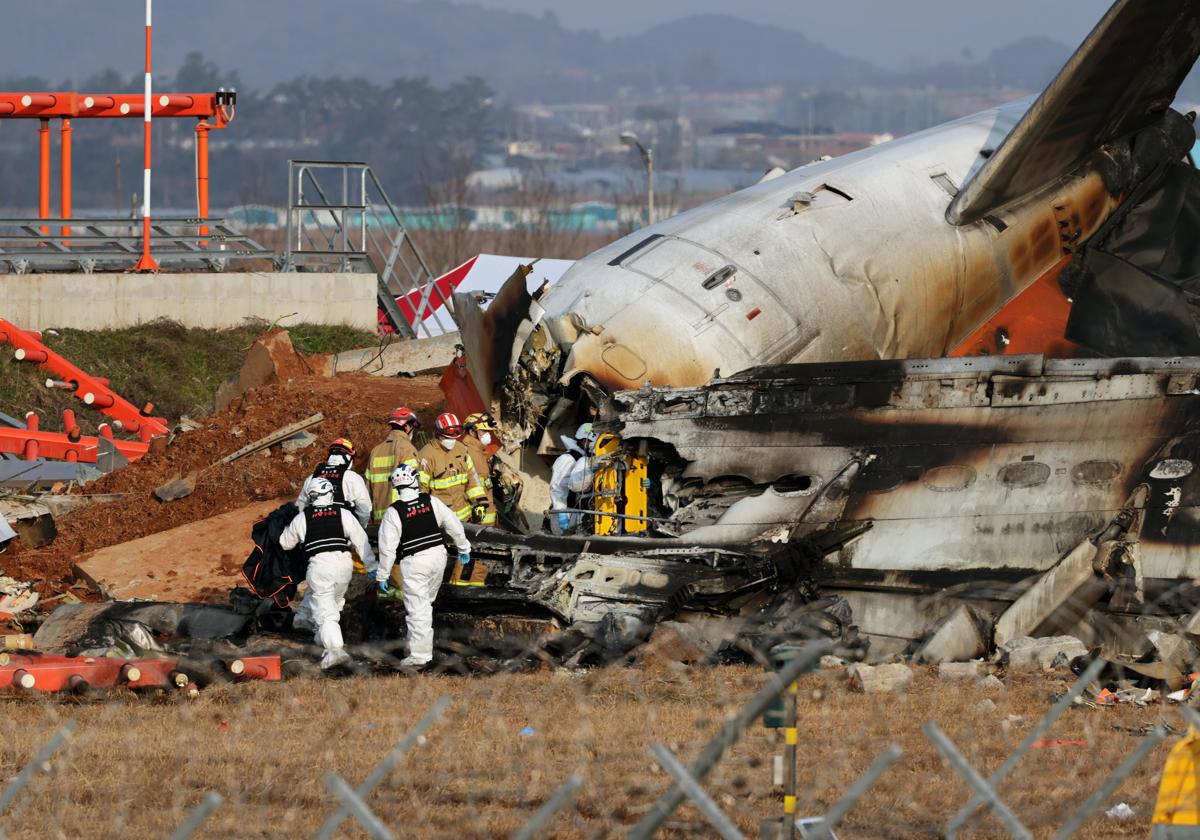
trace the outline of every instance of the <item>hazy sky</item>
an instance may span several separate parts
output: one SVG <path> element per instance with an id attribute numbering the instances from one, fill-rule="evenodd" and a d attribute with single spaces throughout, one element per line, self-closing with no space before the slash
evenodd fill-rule
<path id="1" fill-rule="evenodd" d="M 797 0 L 575 0 L 471 0 L 482 5 L 537 14 L 551 8 L 565 27 L 596 29 L 606 34 L 633 34 L 661 22 L 700 12 L 728 13 L 759 22 L 774 22 L 801 33 L 838 51 L 896 69 L 958 57 L 965 46 L 981 57 L 992 49 L 1022 37 L 1043 34 L 1074 48 L 1111 5 L 1110 0 L 1069 0 L 1055 4 L 1044 0 L 1001 0 L 997 2 L 965 0 L 827 0 L 823 3 Z"/>

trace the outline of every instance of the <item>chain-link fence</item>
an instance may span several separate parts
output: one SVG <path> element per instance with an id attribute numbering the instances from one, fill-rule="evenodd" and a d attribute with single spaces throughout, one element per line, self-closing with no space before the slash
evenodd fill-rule
<path id="1" fill-rule="evenodd" d="M 633 665 L 571 670 L 551 666 L 484 677 L 434 672 L 411 676 L 298 677 L 278 683 L 213 684 L 192 698 L 183 692 L 139 696 L 126 690 L 81 698 L 12 693 L 5 697 L 0 826 L 7 837 L 202 836 L 340 836 L 597 837 L 601 836 L 996 837 L 1145 836 L 1170 731 L 1182 731 L 1196 716 L 1189 708 L 1131 704 L 1097 708 L 1085 698 L 1108 663 L 1097 659 L 1077 678 L 1068 672 L 1005 676 L 1003 681 L 942 680 L 934 668 L 922 669 L 904 693 L 851 693 L 843 666 L 827 658 L 828 644 L 806 643 L 779 672 L 748 665 L 686 665 L 666 657 L 640 657 Z M 763 728 L 763 713 L 783 702 L 782 727 Z"/>

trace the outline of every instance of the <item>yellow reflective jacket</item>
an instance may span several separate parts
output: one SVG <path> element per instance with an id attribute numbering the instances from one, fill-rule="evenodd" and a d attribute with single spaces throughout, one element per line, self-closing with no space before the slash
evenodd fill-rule
<path id="1" fill-rule="evenodd" d="M 450 451 L 445 450 L 436 438 L 424 446 L 418 454 L 421 486 L 422 491 L 430 493 L 441 500 L 463 521 L 470 520 L 473 506 L 488 503 L 479 473 L 467 447 L 459 443 Z"/>
<path id="2" fill-rule="evenodd" d="M 490 459 L 483 444 L 473 434 L 466 434 L 461 442 L 467 449 L 474 463 L 484 490 L 487 503 L 487 512 L 478 523 L 485 525 L 495 525 L 497 516 L 493 490 L 493 482 L 490 467 Z"/>
<path id="3" fill-rule="evenodd" d="M 372 501 L 372 521 L 380 523 L 388 507 L 399 498 L 390 482 L 390 476 L 395 467 L 402 464 L 409 464 L 420 470 L 419 460 L 416 449 L 406 433 L 394 428 L 381 443 L 372 449 L 365 474 Z"/>
<path id="4" fill-rule="evenodd" d="M 1195 729 L 1189 728 L 1188 734 L 1173 746 L 1169 754 L 1163 769 L 1156 805 L 1152 821 L 1153 825 L 1180 825 L 1193 826 L 1200 825 L 1200 789 L 1197 785 L 1197 775 L 1200 771 L 1200 739 Z"/>

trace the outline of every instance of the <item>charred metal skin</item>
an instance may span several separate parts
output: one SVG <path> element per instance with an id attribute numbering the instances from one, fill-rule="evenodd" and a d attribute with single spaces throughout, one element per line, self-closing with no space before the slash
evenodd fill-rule
<path id="1" fill-rule="evenodd" d="M 824 554 L 837 550 L 856 530 L 782 546 L 657 539 L 647 538 L 537 535 L 525 537 L 467 524 L 473 557 L 488 569 L 488 587 L 445 591 L 441 600 L 450 606 L 469 604 L 537 607 L 568 624 L 595 622 L 614 610 L 624 611 L 647 623 L 666 619 L 681 610 L 733 616 L 755 598 L 766 600 L 780 588 L 791 590 L 811 584 L 811 570 Z"/>
<path id="2" fill-rule="evenodd" d="M 1104 539 L 1113 522 L 1133 521 L 1128 506 L 1135 500 L 1140 567 L 1148 593 L 1200 576 L 1200 477 L 1197 473 L 1200 359 L 1043 360 L 1039 355 L 780 366 L 753 370 L 694 389 L 645 388 L 615 395 L 616 421 L 628 447 L 649 438 L 653 450 L 676 458 L 663 475 L 664 504 L 672 506 L 671 517 L 687 523 L 679 539 L 719 544 L 722 540 L 795 540 L 868 522 L 874 527 L 828 557 L 819 581 L 825 590 L 845 593 L 864 633 L 914 639 L 930 621 L 928 614 L 897 609 L 894 594 L 928 595 L 952 587 L 975 587 L 975 597 L 994 602 L 1006 600 L 1002 586 L 1048 569 L 1084 538 Z"/>

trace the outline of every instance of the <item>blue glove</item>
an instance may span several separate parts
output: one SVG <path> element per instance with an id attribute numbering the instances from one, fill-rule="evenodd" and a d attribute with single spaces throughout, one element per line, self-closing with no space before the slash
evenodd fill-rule
<path id="1" fill-rule="evenodd" d="M 471 561 L 471 557 L 469 552 L 460 551 L 458 554 L 458 560 L 460 564 L 464 566 L 468 565 Z"/>
<path id="2" fill-rule="evenodd" d="M 570 518 L 568 514 L 564 513 L 558 513 L 558 523 L 560 530 L 564 533 L 570 528 Z"/>
<path id="3" fill-rule="evenodd" d="M 389 584 L 387 580 L 383 580 L 381 581 L 377 581 L 377 590 L 380 595 L 388 595 L 390 591 Z"/>

